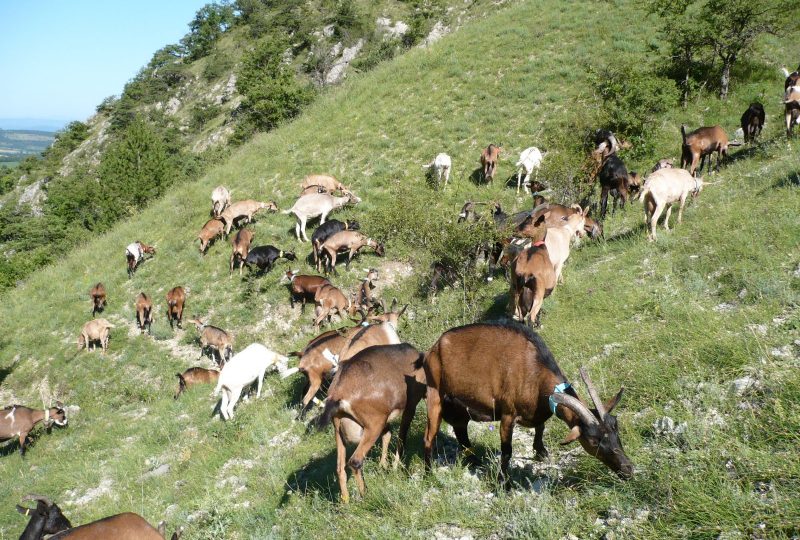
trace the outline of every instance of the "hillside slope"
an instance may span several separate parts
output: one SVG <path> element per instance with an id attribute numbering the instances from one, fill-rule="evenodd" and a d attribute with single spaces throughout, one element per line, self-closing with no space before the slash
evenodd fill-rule
<path id="1" fill-rule="evenodd" d="M 566 429 L 557 419 L 549 421 L 545 439 L 552 458 L 541 465 L 532 460 L 531 435 L 518 428 L 513 463 L 514 490 L 505 494 L 494 482 L 498 441 L 496 426 L 474 425 L 470 431 L 487 466 L 476 474 L 454 461 L 454 441 L 443 432 L 438 443 L 439 466 L 430 477 L 422 473 L 420 442 L 425 416 L 422 405 L 411 431 L 407 468 L 383 473 L 372 458 L 366 466 L 367 499 L 341 508 L 333 475 L 335 452 L 331 433 L 309 433 L 294 418 L 302 384 L 298 377 L 281 381 L 270 374 L 263 399 L 242 402 L 229 424 L 213 419 L 210 388 L 197 388 L 174 402 L 175 372 L 200 364 L 195 330 L 171 332 L 163 316 L 165 291 L 178 284 L 191 288 L 186 313 L 202 315 L 234 333 L 238 351 L 255 339 L 280 352 L 296 350 L 313 337 L 309 313 L 289 310 L 286 288 L 279 283 L 284 264 L 262 278 L 226 276 L 230 245 L 219 241 L 202 257 L 193 238 L 207 218 L 211 188 L 222 183 L 238 198 L 274 199 L 284 209 L 294 202 L 298 181 L 309 172 L 331 172 L 346 181 L 364 202 L 335 215 L 361 220 L 364 230 L 386 235 L 386 260 L 366 252 L 334 281 L 352 291 L 367 265 L 382 271 L 382 296 L 412 303 L 399 334 L 416 346 L 427 349 L 447 327 L 503 315 L 508 287 L 502 278 L 473 290 L 454 285 L 432 305 L 417 294 L 436 250 L 427 232 L 440 223 L 444 235 L 464 200 L 500 200 L 508 210 L 530 205 L 500 184 L 479 187 L 469 180 L 481 148 L 492 140 L 506 147 L 498 178 L 509 176 L 518 152 L 546 137 L 545 127 L 571 120 L 570 107 L 590 97 L 579 63 L 612 62 L 621 55 L 645 60 L 653 36 L 635 3 L 558 2 L 542 0 L 506 7 L 423 50 L 414 50 L 323 97 L 294 122 L 252 141 L 196 182 L 173 189 L 146 210 L 34 275 L 0 301 L 0 403 L 37 403 L 43 377 L 73 406 L 69 427 L 38 438 L 23 462 L 12 445 L 0 453 L 0 499 L 0 537 L 13 537 L 25 527 L 12 505 L 28 492 L 44 494 L 59 502 L 75 524 L 124 510 L 137 511 L 153 523 L 187 524 L 186 538 L 345 537 L 598 537 L 605 533 L 635 537 L 791 536 L 800 532 L 800 471 L 796 451 L 800 429 L 800 334 L 798 144 L 781 139 L 776 100 L 767 101 L 768 124 L 763 145 L 739 150 L 732 162 L 685 212 L 684 222 L 654 244 L 646 241 L 638 203 L 605 220 L 606 240 L 575 249 L 565 270 L 566 281 L 546 303 L 541 334 L 571 380 L 585 364 L 604 397 L 624 385 L 627 391 L 618 412 L 622 439 L 638 474 L 624 484 L 580 449 L 558 447 Z M 676 152 L 678 125 L 720 123 L 732 132 L 745 105 L 766 83 L 780 93 L 781 77 L 777 72 L 737 86 L 728 102 L 705 101 L 662 117 L 655 149 L 636 169 Z M 87 292 L 100 279 L 110 291 L 106 317 L 116 324 L 108 355 L 75 353 L 76 331 L 91 316 Z M 305 256 L 309 248 L 293 240 L 293 220 L 282 214 L 257 215 L 256 244 L 273 244 Z M 443 192 L 429 188 L 420 167 L 441 150 L 453 156 L 452 186 Z M 133 298 L 143 289 L 159 303 L 153 338 L 139 336 L 133 325 Z M 159 253 L 128 281 L 124 266 L 124 246 L 136 239 L 157 244 Z"/>

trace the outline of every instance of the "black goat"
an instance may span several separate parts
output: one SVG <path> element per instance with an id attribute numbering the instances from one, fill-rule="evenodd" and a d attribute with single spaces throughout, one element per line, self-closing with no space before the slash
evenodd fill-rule
<path id="1" fill-rule="evenodd" d="M 271 245 L 259 246 L 251 248 L 244 262 L 249 268 L 254 265 L 259 269 L 260 273 L 268 272 L 272 270 L 276 261 L 280 258 L 284 258 L 291 261 L 295 260 L 297 256 L 292 252 L 286 252 Z"/>
<path id="2" fill-rule="evenodd" d="M 360 230 L 360 224 L 354 220 L 350 220 L 343 222 L 338 220 L 332 219 L 317 227 L 312 235 L 311 239 L 313 260 L 316 266 L 319 262 L 320 248 L 325 241 L 331 236 L 336 233 L 343 230 Z"/>
<path id="3" fill-rule="evenodd" d="M 765 112 L 762 104 L 755 102 L 750 104 L 748 108 L 741 117 L 741 126 L 744 133 L 744 137 L 745 143 L 754 142 L 756 138 L 761 132 L 765 122 Z"/>

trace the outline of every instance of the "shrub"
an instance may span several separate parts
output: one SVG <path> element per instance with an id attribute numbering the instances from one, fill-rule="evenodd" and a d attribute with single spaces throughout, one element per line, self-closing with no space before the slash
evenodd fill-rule
<path id="1" fill-rule="evenodd" d="M 406 3 L 410 5 L 411 11 L 410 18 L 408 22 L 409 28 L 402 39 L 403 43 L 406 47 L 412 47 L 426 37 L 437 21 L 442 19 L 446 12 L 446 6 L 442 0 L 408 0 Z"/>

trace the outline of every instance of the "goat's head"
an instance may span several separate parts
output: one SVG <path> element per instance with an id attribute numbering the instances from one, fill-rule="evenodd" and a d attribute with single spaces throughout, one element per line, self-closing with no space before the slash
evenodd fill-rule
<path id="1" fill-rule="evenodd" d="M 361 199 L 351 192 L 344 189 L 343 194 L 346 198 L 347 197 L 349 205 L 350 204 L 357 204 L 361 202 Z"/>
<path id="2" fill-rule="evenodd" d="M 537 216 L 531 215 L 525 218 L 517 228 L 517 234 L 520 236 L 532 239 L 533 242 L 543 241 L 546 238 L 547 230 L 545 223 L 547 214 L 543 212 Z"/>
<path id="3" fill-rule="evenodd" d="M 393 327 L 397 328 L 399 320 L 406 310 L 409 304 L 404 305 L 402 309 L 398 312 L 396 310 L 398 302 L 397 298 L 393 298 L 393 301 L 389 310 L 386 310 L 383 300 L 380 301 L 383 313 L 379 315 L 374 315 L 367 317 L 370 321 L 382 323 L 383 322 L 389 322 Z"/>
<path id="4" fill-rule="evenodd" d="M 296 260 L 296 256 L 294 252 L 292 251 L 285 251 L 287 252 L 283 252 L 283 257 L 290 261 L 292 261 Z"/>
<path id="5" fill-rule="evenodd" d="M 269 211 L 278 211 L 278 207 L 275 201 L 270 201 L 268 202 L 263 202 L 259 203 L 259 209 L 265 209 Z"/>
<path id="6" fill-rule="evenodd" d="M 674 168 L 674 158 L 670 158 L 668 159 L 660 159 L 655 165 L 650 172 L 654 172 L 660 169 L 669 168 Z"/>
<path id="7" fill-rule="evenodd" d="M 290 284 L 298 274 L 299 270 L 288 270 L 285 274 L 283 280 L 287 280 Z"/>
<path id="8" fill-rule="evenodd" d="M 621 399 L 623 392 L 622 388 L 612 399 L 605 403 L 600 400 L 598 394 L 584 368 L 580 368 L 580 374 L 595 405 L 595 409 L 590 409 L 576 397 L 563 392 L 555 393 L 551 396 L 552 401 L 569 409 L 573 412 L 577 420 L 567 437 L 560 443 L 564 445 L 569 444 L 577 440 L 588 454 L 596 457 L 623 479 L 630 479 L 633 474 L 633 465 L 626 455 L 619 437 L 617 421 L 611 412 Z"/>
<path id="9" fill-rule="evenodd" d="M 48 424 L 49 422 L 48 428 L 54 425 L 61 427 L 66 427 L 68 424 L 68 419 L 65 410 L 60 402 L 56 402 L 56 407 L 51 407 L 47 409 L 47 412 L 49 417 Z"/>
<path id="10" fill-rule="evenodd" d="M 345 229 L 348 230 L 359 230 L 360 228 L 360 224 L 358 221 L 354 220 L 347 220 L 345 223 Z"/>
<path id="11" fill-rule="evenodd" d="M 471 218 L 474 214 L 475 203 L 471 202 L 472 201 L 467 201 L 463 206 L 459 214 L 458 221 L 460 223 Z"/>
<path id="12" fill-rule="evenodd" d="M 200 317 L 195 316 L 195 317 L 189 320 L 188 322 L 195 325 L 198 331 L 202 331 L 204 329 L 205 325 L 205 324 Z"/>
<path id="13" fill-rule="evenodd" d="M 35 495 L 28 495 L 23 498 L 23 501 L 36 501 L 36 508 L 27 508 L 20 505 L 16 505 L 16 510 L 23 515 L 31 517 L 28 526 L 32 526 L 38 530 L 41 525 L 41 535 L 52 535 L 64 530 L 72 528 L 70 521 L 64 516 L 60 508 L 46 497 Z"/>
<path id="14" fill-rule="evenodd" d="M 370 281 L 374 281 L 379 279 L 378 270 L 374 268 L 371 268 L 367 270 L 367 274 L 365 278 L 365 280 Z"/>
<path id="15" fill-rule="evenodd" d="M 589 211 L 585 216 L 585 220 L 584 231 L 590 238 L 595 239 L 601 238 L 603 235 L 603 229 L 602 224 L 589 216 Z"/>

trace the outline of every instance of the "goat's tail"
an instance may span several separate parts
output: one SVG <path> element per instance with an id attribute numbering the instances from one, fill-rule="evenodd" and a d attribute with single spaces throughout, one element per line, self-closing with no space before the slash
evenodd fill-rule
<path id="1" fill-rule="evenodd" d="M 281 211 L 282 214 L 287 214 L 287 215 L 292 213 L 293 209 L 289 209 Z"/>
<path id="2" fill-rule="evenodd" d="M 423 352 L 421 352 L 418 357 L 415 361 L 413 366 L 415 370 L 418 370 L 424 367 L 424 365 L 427 353 Z"/>
<path id="3" fill-rule="evenodd" d="M 338 410 L 340 405 L 340 400 L 326 399 L 324 409 L 321 415 L 316 420 L 314 425 L 317 430 L 322 430 L 330 423 L 333 416 Z"/>
<path id="4" fill-rule="evenodd" d="M 791 74 L 790 73 L 787 68 L 783 67 L 781 67 L 781 71 L 782 71 L 784 76 L 787 77 Z"/>
<path id="5" fill-rule="evenodd" d="M 685 125 L 682 124 L 681 127 L 682 141 L 684 145 L 686 144 L 686 140 L 687 140 Z"/>
<path id="6" fill-rule="evenodd" d="M 213 393 L 214 396 L 216 396 L 220 394 L 223 387 L 224 386 L 221 380 L 220 380 L 217 385 Z"/>
<path id="7" fill-rule="evenodd" d="M 648 183 L 645 183 L 645 184 L 642 188 L 639 193 L 638 200 L 640 202 L 644 201 L 645 197 L 649 192 L 650 191 L 650 187 Z"/>

